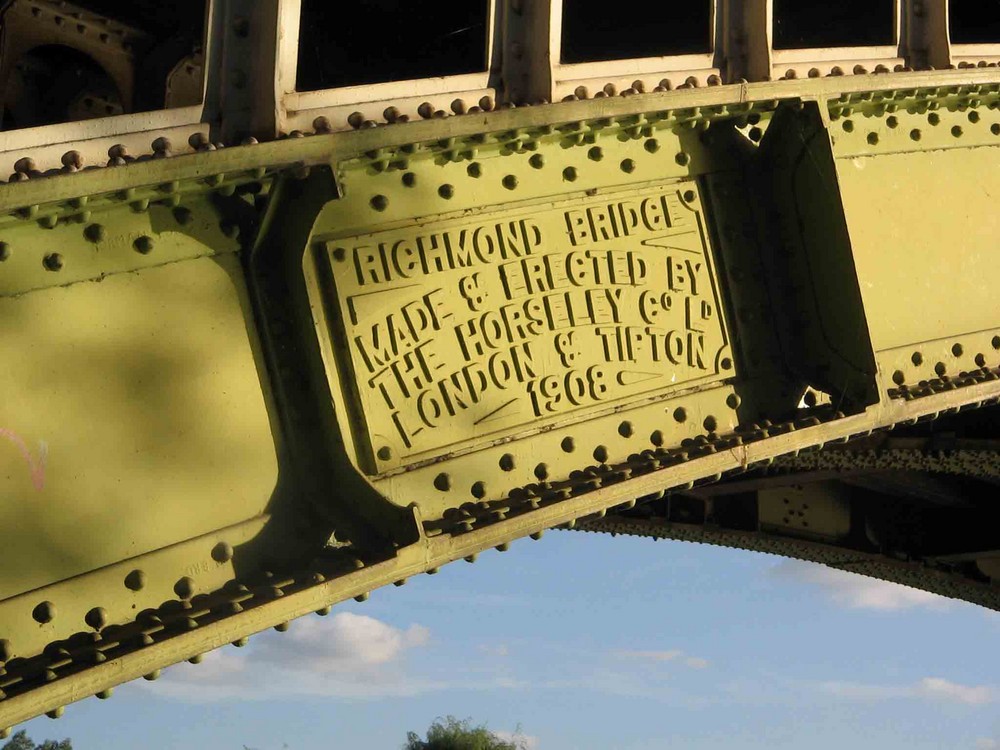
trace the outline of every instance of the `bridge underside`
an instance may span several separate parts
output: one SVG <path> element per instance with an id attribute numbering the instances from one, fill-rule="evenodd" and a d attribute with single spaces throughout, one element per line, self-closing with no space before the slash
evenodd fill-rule
<path id="1" fill-rule="evenodd" d="M 810 561 L 1000 610 L 1000 590 L 990 582 L 1000 576 L 1000 508 L 995 500 L 1000 478 L 1000 441 L 996 440 L 997 412 L 994 407 L 947 417 L 926 425 L 884 432 L 820 450 L 813 449 L 779 457 L 767 466 L 747 471 L 738 478 L 693 487 L 576 524 L 576 530 L 696 542 L 762 552 Z"/>

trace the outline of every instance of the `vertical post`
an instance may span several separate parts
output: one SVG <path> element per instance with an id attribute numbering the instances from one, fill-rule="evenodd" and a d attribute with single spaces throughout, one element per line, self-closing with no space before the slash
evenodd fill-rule
<path id="1" fill-rule="evenodd" d="M 948 0 L 913 0 L 903 4 L 904 52 L 908 65 L 915 69 L 948 69 L 951 65 L 951 47 L 948 16 Z"/>
<path id="2" fill-rule="evenodd" d="M 769 80 L 771 76 L 772 0 L 718 0 L 719 6 L 716 10 L 723 16 L 723 31 L 720 43 L 724 45 L 721 67 L 725 81 L 732 83 L 744 79 L 748 81 L 760 81 Z"/>
<path id="3" fill-rule="evenodd" d="M 238 143 L 249 136 L 271 139 L 278 135 L 280 99 L 277 94 L 279 78 L 277 65 L 280 34 L 279 11 L 285 0 L 213 0 L 207 67 L 206 116 L 212 127 L 213 137 L 229 144 Z"/>
<path id="4" fill-rule="evenodd" d="M 555 38 L 555 55 L 558 60 L 559 22 L 562 0 L 505 0 L 497 11 L 501 14 L 500 23 L 502 39 L 502 99 L 517 103 L 534 103 L 551 100 L 553 87 L 552 63 L 553 37 Z"/>

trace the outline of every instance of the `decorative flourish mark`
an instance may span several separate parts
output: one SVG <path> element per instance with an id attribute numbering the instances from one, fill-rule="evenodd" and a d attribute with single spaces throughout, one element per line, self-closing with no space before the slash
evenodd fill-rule
<path id="1" fill-rule="evenodd" d="M 45 480 L 45 468 L 48 450 L 47 442 L 40 440 L 38 444 L 38 459 L 33 458 L 25 441 L 16 433 L 8 429 L 0 428 L 0 438 L 5 438 L 16 447 L 27 464 L 29 468 L 32 483 L 36 491 L 40 491 L 44 488 Z"/>

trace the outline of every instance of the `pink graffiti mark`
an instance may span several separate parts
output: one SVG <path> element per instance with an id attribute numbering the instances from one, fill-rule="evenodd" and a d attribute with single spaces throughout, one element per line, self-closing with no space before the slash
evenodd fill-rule
<path id="1" fill-rule="evenodd" d="M 38 459 L 33 458 L 24 440 L 16 433 L 8 429 L 0 428 L 0 437 L 5 438 L 16 447 L 27 464 L 29 468 L 32 483 L 36 491 L 40 491 L 44 488 L 45 480 L 45 469 L 48 447 L 45 441 L 38 441 Z"/>

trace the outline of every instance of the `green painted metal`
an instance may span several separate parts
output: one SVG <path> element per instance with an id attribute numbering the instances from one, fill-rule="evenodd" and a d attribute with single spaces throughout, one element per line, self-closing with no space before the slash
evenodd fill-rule
<path id="1" fill-rule="evenodd" d="M 0 372 L 9 392 L 0 406 L 0 459 L 7 563 L 0 572 L 0 725 L 12 724 L 331 604 L 556 527 L 637 530 L 628 509 L 757 469 L 781 456 L 1000 400 L 1000 317 L 992 299 L 1000 145 L 1000 87 L 994 75 L 945 73 L 844 81 L 774 82 L 552 105 L 234 147 L 0 185 Z M 833 555 L 847 542 L 842 490 L 819 488 L 816 502 L 829 504 L 809 531 L 787 522 L 766 494 L 755 531 Z M 993 606 L 996 584 L 977 580 L 975 595 L 958 585 L 951 593 Z"/>

